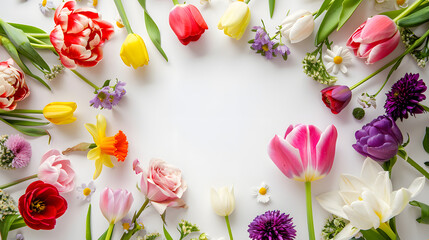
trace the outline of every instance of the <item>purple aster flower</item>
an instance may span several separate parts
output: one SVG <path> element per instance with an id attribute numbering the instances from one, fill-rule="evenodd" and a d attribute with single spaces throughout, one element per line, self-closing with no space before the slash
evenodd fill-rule
<path id="1" fill-rule="evenodd" d="M 90 101 L 90 105 L 94 107 L 95 108 L 100 108 L 98 107 L 105 108 L 111 110 L 113 106 L 117 105 L 125 94 L 126 94 L 126 91 L 124 87 L 126 84 L 125 82 L 117 81 L 117 82 L 114 87 L 110 86 L 106 86 L 96 91 L 96 96 L 91 100 Z"/>
<path id="2" fill-rule="evenodd" d="M 419 74 L 408 73 L 393 85 L 390 92 L 387 93 L 387 99 L 385 104 L 386 114 L 390 116 L 395 120 L 399 118 L 402 120 L 408 118 L 408 113 L 411 115 L 419 114 L 424 112 L 424 108 L 418 103 L 426 99 L 426 97 L 423 93 L 425 92 L 427 88 L 423 80 L 419 79 Z"/>
<path id="3" fill-rule="evenodd" d="M 30 143 L 19 135 L 15 135 L 7 136 L 9 135 L 0 136 L 0 167 L 7 169 L 13 169 L 26 167 L 29 163 L 32 155 L 32 151 Z"/>
<path id="4" fill-rule="evenodd" d="M 278 45 L 275 49 L 276 55 L 282 56 L 284 59 L 285 60 L 286 60 L 288 55 L 290 55 L 290 51 L 288 47 L 285 45 L 282 44 Z"/>
<path id="5" fill-rule="evenodd" d="M 386 161 L 393 157 L 397 154 L 399 146 L 403 143 L 403 137 L 401 132 L 395 122 L 391 117 L 383 115 L 384 116 L 380 116 L 364 126 L 363 126 L 361 130 L 356 131 L 355 135 L 357 142 L 352 145 L 355 150 L 364 156 L 369 157 L 377 161 Z"/>
<path id="6" fill-rule="evenodd" d="M 287 214 L 281 213 L 277 210 L 278 211 L 268 211 L 263 214 L 258 216 L 250 223 L 248 227 L 249 237 L 253 240 L 276 240 L 274 239 L 290 240 L 295 239 L 296 235 L 296 231 L 292 221 L 292 217 Z"/>
<path id="7" fill-rule="evenodd" d="M 16 240 L 24 240 L 24 237 L 22 233 L 17 233 L 16 236 Z"/>

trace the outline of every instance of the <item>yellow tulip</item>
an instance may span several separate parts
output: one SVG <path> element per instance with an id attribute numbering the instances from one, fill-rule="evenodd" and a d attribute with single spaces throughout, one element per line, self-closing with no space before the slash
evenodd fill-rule
<path id="1" fill-rule="evenodd" d="M 132 33 L 127 35 L 127 37 L 122 45 L 120 52 L 121 59 L 122 59 L 124 63 L 128 66 L 132 65 L 134 69 L 135 69 L 144 65 L 147 65 L 149 61 L 149 58 L 145 44 L 143 40 L 139 35 Z"/>
<path id="2" fill-rule="evenodd" d="M 250 10 L 247 4 L 241 1 L 237 1 L 230 4 L 228 8 L 221 18 L 218 24 L 218 29 L 223 30 L 225 34 L 229 36 L 238 40 L 242 37 L 250 21 Z"/>
<path id="3" fill-rule="evenodd" d="M 68 124 L 73 122 L 77 119 L 73 116 L 73 114 L 77 107 L 77 104 L 73 102 L 52 102 L 45 106 L 43 110 L 43 114 L 46 119 L 52 123 L 56 124 L 57 125 Z"/>

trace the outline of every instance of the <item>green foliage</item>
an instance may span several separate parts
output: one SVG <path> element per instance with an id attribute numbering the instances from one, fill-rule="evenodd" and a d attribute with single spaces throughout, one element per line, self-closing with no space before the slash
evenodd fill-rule
<path id="1" fill-rule="evenodd" d="M 421 216 L 415 220 L 418 222 L 424 224 L 429 224 L 429 206 L 421 202 L 415 201 L 410 201 L 409 204 L 413 206 L 419 207 L 421 210 Z"/>
<path id="2" fill-rule="evenodd" d="M 403 27 L 415 27 L 420 25 L 429 21 L 429 6 L 425 7 L 423 7 L 423 8 L 416 11 L 403 18 L 402 18 L 397 22 L 398 26 Z"/>
<path id="3" fill-rule="evenodd" d="M 272 18 L 274 12 L 275 6 L 275 0 L 269 0 L 269 4 L 270 16 Z"/>
<path id="4" fill-rule="evenodd" d="M 86 240 L 92 240 L 91 227 L 91 204 L 89 204 L 88 211 L 87 210 L 86 225 Z"/>

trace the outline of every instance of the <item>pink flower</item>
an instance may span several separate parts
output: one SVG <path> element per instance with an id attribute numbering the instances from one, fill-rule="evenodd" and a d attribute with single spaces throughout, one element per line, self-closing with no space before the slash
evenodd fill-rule
<path id="1" fill-rule="evenodd" d="M 109 222 L 111 225 L 116 223 L 126 216 L 130 209 L 134 199 L 131 193 L 124 189 L 113 190 L 106 187 L 101 193 L 99 205 L 103 215 Z"/>
<path id="2" fill-rule="evenodd" d="M 397 46 L 400 40 L 400 34 L 394 21 L 388 17 L 383 15 L 377 15 L 366 20 L 352 35 L 348 40 L 347 46 L 353 49 L 355 55 L 360 58 L 366 58 L 366 64 L 372 64 L 382 59 L 391 53 Z"/>
<path id="3" fill-rule="evenodd" d="M 45 153 L 42 158 L 38 171 L 38 178 L 44 182 L 54 185 L 58 190 L 59 192 L 66 193 L 72 191 L 74 188 L 74 181 L 75 173 L 71 166 L 70 160 L 63 155 L 58 150 L 52 149 Z"/>
<path id="4" fill-rule="evenodd" d="M 13 152 L 14 157 L 15 156 L 11 164 L 12 168 L 21 168 L 26 167 L 29 163 L 31 159 L 32 153 L 32 151 L 30 143 L 24 138 L 19 135 L 13 135 L 9 136 L 4 144 L 6 148 Z"/>
<path id="5" fill-rule="evenodd" d="M 28 87 L 24 79 L 24 74 L 19 70 L 12 66 L 14 62 L 11 58 L 6 61 L 0 62 L 0 109 L 9 111 L 15 109 L 18 101 L 23 101 L 30 93 Z"/>
<path id="6" fill-rule="evenodd" d="M 300 124 L 294 127 L 290 125 L 286 132 L 284 139 L 282 139 L 276 135 L 271 141 L 268 148 L 268 153 L 271 159 L 282 172 L 285 175 L 289 178 L 300 181 L 311 182 L 322 178 L 330 172 L 334 160 L 337 135 L 337 131 L 335 126 L 331 125 L 323 132 L 313 125 L 304 125 Z"/>
<path id="7" fill-rule="evenodd" d="M 183 179 L 182 180 L 181 170 L 170 165 L 159 159 L 152 159 L 150 162 L 149 170 L 142 169 L 138 160 L 136 159 L 133 163 L 133 168 L 137 174 L 142 173 L 141 181 L 141 185 L 140 187 L 143 194 L 150 200 L 153 207 L 157 210 L 159 214 L 163 214 L 167 207 L 186 207 L 185 202 L 181 198 L 183 194 L 187 189 L 187 185 Z"/>
<path id="8" fill-rule="evenodd" d="M 76 9 L 76 1 L 67 1 L 58 7 L 55 13 L 54 20 L 56 25 L 54 29 L 50 34 L 50 40 L 56 50 L 60 56 L 60 60 L 65 67 L 73 69 L 79 66 L 89 67 L 94 66 L 101 60 L 103 56 L 101 48 L 105 41 L 109 39 L 115 31 L 113 25 L 106 21 L 103 21 L 97 11 L 93 8 L 80 8 Z"/>

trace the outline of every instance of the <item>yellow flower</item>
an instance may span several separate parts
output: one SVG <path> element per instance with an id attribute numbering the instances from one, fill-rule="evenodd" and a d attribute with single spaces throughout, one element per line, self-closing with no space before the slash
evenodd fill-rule
<path id="1" fill-rule="evenodd" d="M 250 21 L 250 10 L 247 4 L 241 1 L 237 1 L 230 4 L 228 8 L 221 18 L 218 24 L 218 29 L 223 30 L 225 34 L 229 36 L 238 40 L 242 37 Z"/>
<path id="2" fill-rule="evenodd" d="M 122 45 L 120 52 L 120 55 L 124 63 L 128 66 L 132 65 L 134 69 L 135 69 L 144 65 L 147 65 L 149 61 L 149 58 L 145 44 L 143 40 L 139 35 L 132 33 L 127 35 L 127 37 Z"/>
<path id="3" fill-rule="evenodd" d="M 73 116 L 73 114 L 77 107 L 77 104 L 73 102 L 52 102 L 45 106 L 43 110 L 43 114 L 46 119 L 52 123 L 56 124 L 57 125 L 68 124 L 73 122 L 77 119 Z"/>
<path id="4" fill-rule="evenodd" d="M 106 120 L 104 116 L 98 113 L 97 118 L 97 125 L 89 124 L 85 124 L 85 126 L 88 131 L 92 136 L 96 147 L 92 149 L 88 152 L 87 157 L 90 160 L 94 160 L 96 169 L 93 177 L 94 181 L 100 174 L 104 165 L 110 168 L 114 166 L 111 160 L 110 155 L 117 157 L 118 161 L 124 161 L 127 155 L 128 151 L 128 144 L 127 139 L 124 133 L 120 131 L 114 136 L 106 137 L 105 133 L 106 129 Z"/>

